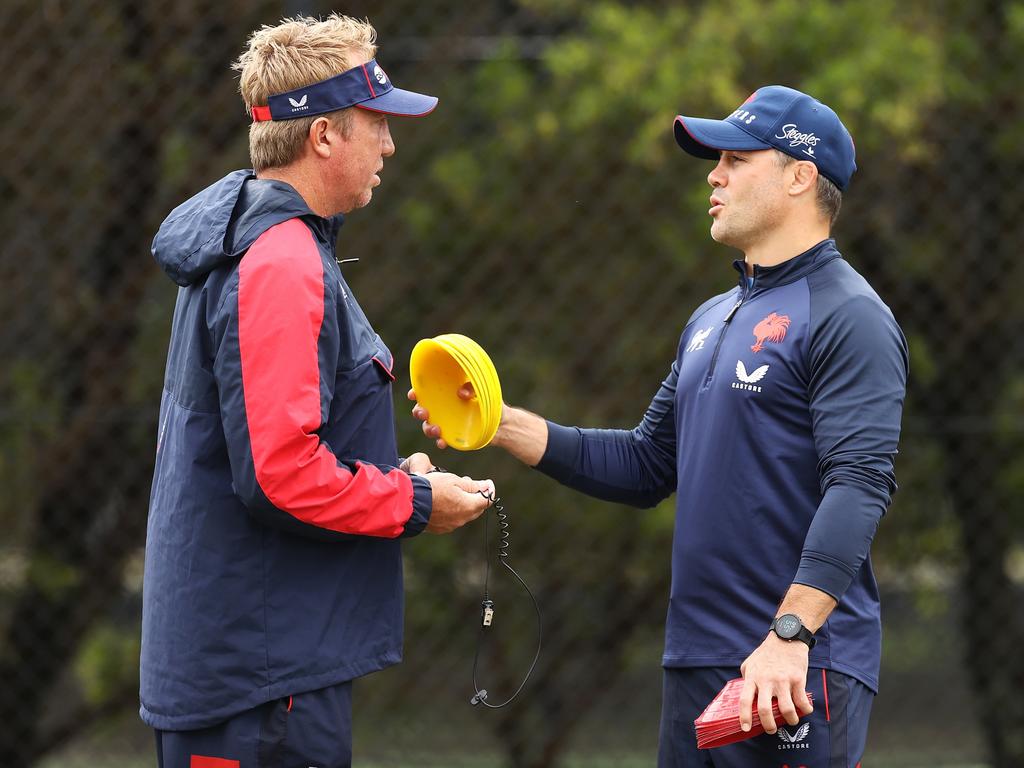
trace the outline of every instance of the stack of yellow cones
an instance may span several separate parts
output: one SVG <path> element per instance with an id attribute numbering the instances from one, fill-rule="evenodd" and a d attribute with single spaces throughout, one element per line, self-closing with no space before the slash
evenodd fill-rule
<path id="1" fill-rule="evenodd" d="M 440 427 L 442 437 L 450 447 L 465 451 L 481 449 L 490 442 L 499 427 L 502 410 L 502 398 L 500 384 L 495 367 L 484 349 L 472 339 L 459 334 L 446 334 L 419 341 L 411 352 L 410 375 L 418 402 L 429 412 L 430 422 Z M 467 383 L 471 384 L 474 394 L 470 400 L 459 398 L 458 392 Z"/>

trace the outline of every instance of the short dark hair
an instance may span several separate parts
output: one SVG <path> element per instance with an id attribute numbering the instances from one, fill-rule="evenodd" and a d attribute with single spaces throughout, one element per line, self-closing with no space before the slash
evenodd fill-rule
<path id="1" fill-rule="evenodd" d="M 819 172 L 818 176 L 816 194 L 816 203 L 822 215 L 828 218 L 830 227 L 834 225 L 838 218 L 840 212 L 842 200 L 842 193 L 836 184 Z M 797 160 L 797 159 L 775 148 L 776 158 L 782 168 Z"/>

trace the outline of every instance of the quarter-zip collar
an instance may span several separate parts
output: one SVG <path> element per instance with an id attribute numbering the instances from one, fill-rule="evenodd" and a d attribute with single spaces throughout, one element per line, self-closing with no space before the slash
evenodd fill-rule
<path id="1" fill-rule="evenodd" d="M 804 252 L 777 265 L 766 267 L 753 265 L 753 288 L 758 290 L 772 288 L 793 282 L 833 260 L 841 257 L 834 240 L 830 238 L 820 242 Z M 747 294 L 748 288 L 745 260 L 739 259 L 733 262 L 733 266 L 740 273 L 739 284 L 742 293 Z"/>

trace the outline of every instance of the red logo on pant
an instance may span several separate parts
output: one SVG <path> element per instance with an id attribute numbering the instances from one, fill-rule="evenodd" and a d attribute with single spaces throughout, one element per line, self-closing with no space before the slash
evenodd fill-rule
<path id="1" fill-rule="evenodd" d="M 240 768 L 240 761 L 221 758 L 196 755 L 191 755 L 190 768 Z"/>

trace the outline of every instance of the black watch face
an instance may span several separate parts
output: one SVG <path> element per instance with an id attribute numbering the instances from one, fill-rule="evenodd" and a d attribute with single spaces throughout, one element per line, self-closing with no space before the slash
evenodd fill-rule
<path id="1" fill-rule="evenodd" d="M 794 616 L 786 614 L 780 617 L 776 620 L 776 630 L 778 635 L 785 639 L 790 639 L 796 637 L 801 627 L 800 621 Z"/>

